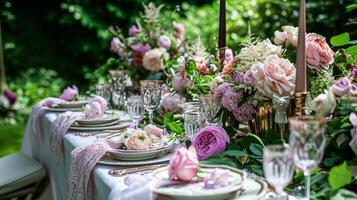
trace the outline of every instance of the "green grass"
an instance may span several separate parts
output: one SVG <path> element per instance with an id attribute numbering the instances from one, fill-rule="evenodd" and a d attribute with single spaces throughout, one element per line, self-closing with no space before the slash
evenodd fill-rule
<path id="1" fill-rule="evenodd" d="M 25 125 L 23 124 L 19 124 L 17 125 L 0 125 L 0 157 L 13 153 L 20 151 L 23 136 L 25 129 Z"/>

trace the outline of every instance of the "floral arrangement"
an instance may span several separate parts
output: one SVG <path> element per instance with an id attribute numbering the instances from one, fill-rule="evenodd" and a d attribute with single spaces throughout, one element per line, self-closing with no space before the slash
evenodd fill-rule
<path id="1" fill-rule="evenodd" d="M 136 20 L 136 24 L 131 26 L 128 32 L 128 37 L 124 36 L 121 29 L 118 27 L 110 27 L 109 30 L 113 35 L 111 43 L 111 50 L 117 57 L 115 67 L 119 67 L 124 70 L 128 70 L 133 78 L 138 79 L 157 79 L 161 78 L 161 73 L 157 73 L 165 70 L 165 60 L 173 59 L 184 52 L 184 40 L 185 28 L 182 24 L 175 22 L 167 23 L 167 21 L 160 18 L 160 13 L 163 5 L 156 6 L 155 4 L 150 3 L 144 6 L 144 12 Z"/>

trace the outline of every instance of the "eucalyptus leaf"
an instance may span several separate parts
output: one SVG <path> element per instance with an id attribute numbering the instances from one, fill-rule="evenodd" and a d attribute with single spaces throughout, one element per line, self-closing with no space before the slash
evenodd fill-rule
<path id="1" fill-rule="evenodd" d="M 252 153 L 258 156 L 262 156 L 263 153 L 262 152 L 263 147 L 261 145 L 254 143 L 252 144 L 251 144 L 249 148 Z"/>

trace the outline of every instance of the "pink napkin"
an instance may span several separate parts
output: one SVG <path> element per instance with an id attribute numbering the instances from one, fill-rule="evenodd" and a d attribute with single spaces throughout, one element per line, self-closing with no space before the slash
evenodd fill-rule
<path id="1" fill-rule="evenodd" d="M 49 97 L 47 98 L 42 100 L 38 103 L 37 103 L 33 109 L 31 116 L 33 117 L 30 120 L 32 121 L 30 122 L 32 127 L 31 129 L 32 131 L 31 140 L 33 141 L 37 144 L 41 143 L 43 140 L 43 134 L 41 117 L 42 117 L 46 110 L 44 109 L 54 104 L 59 103 L 64 101 L 62 100 L 57 98 Z"/>
<path id="2" fill-rule="evenodd" d="M 92 188 L 93 190 L 92 181 L 90 175 L 93 168 L 106 152 L 112 149 L 117 149 L 120 147 L 121 143 L 105 139 L 101 139 L 103 140 L 98 140 L 93 143 L 88 144 L 75 148 L 71 153 L 70 167 L 70 171 L 68 179 L 68 188 L 67 199 L 74 200 L 84 200 L 82 199 L 91 200 L 92 198 Z"/>
<path id="3" fill-rule="evenodd" d="M 84 118 L 84 114 L 80 112 L 75 112 L 67 111 L 67 112 L 60 114 L 55 120 L 52 125 L 52 128 L 50 140 L 50 145 L 51 149 L 56 155 L 60 155 L 63 151 L 63 138 L 66 133 L 71 125 L 77 120 Z"/>

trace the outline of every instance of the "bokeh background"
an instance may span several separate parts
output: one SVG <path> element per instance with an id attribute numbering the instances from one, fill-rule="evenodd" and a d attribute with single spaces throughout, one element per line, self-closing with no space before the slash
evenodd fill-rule
<path id="1" fill-rule="evenodd" d="M 49 96 L 57 96 L 66 85 L 78 85 L 84 92 L 88 87 L 94 80 L 93 71 L 106 63 L 107 59 L 111 54 L 109 46 L 111 37 L 107 29 L 110 25 L 117 25 L 126 33 L 129 27 L 135 22 L 135 18 L 143 10 L 141 6 L 150 0 L 34 0 L 30 1 L 22 0 L 1 0 L 0 9 L 0 18 L 2 22 L 2 30 L 7 81 L 9 88 L 17 94 L 19 110 L 13 117 L 5 121 L 0 119 L 0 156 L 18 150 L 21 144 L 25 123 L 33 105 L 42 98 Z M 255 35 L 263 37 L 272 37 L 274 30 L 278 29 L 283 25 L 293 25 L 297 27 L 299 0 L 227 0 L 227 12 L 228 46 L 237 51 L 241 48 L 240 44 L 244 41 L 249 27 Z M 186 28 L 187 37 L 192 38 L 200 37 L 203 42 L 212 53 L 215 51 L 218 31 L 219 0 L 152 0 L 157 4 L 165 4 L 161 17 L 168 20 L 173 20 L 183 23 Z M 356 39 L 357 31 L 356 25 L 357 17 L 357 5 L 355 0 L 307 0 L 307 32 L 318 32 L 327 38 L 345 32 L 349 32 L 352 39 Z"/>

